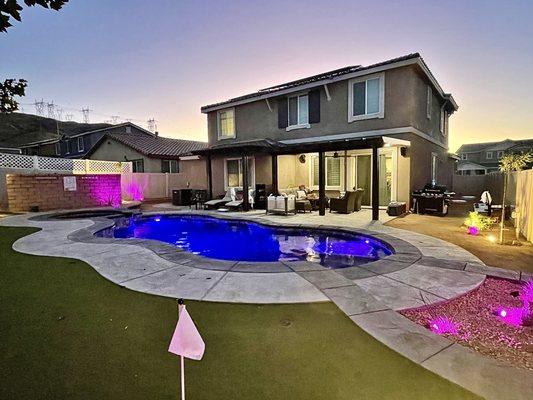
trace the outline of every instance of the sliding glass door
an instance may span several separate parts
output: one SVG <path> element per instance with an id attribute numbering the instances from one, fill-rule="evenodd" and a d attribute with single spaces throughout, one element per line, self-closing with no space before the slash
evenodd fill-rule
<path id="1" fill-rule="evenodd" d="M 372 178 L 372 155 L 366 151 L 360 151 L 350 154 L 352 169 L 351 177 L 349 182 L 353 183 L 354 189 L 360 188 L 364 189 L 362 205 L 367 206 L 371 206 L 372 190 L 371 184 Z M 396 200 L 394 193 L 395 187 L 394 179 L 396 174 L 393 170 L 395 149 L 381 149 L 378 155 L 378 163 L 379 173 L 378 177 L 379 183 L 379 206 L 386 206 L 392 201 Z"/>
<path id="2" fill-rule="evenodd" d="M 355 158 L 355 189 L 361 188 L 365 190 L 364 191 L 361 204 L 367 206 L 371 206 L 371 155 L 357 155 Z"/>
<path id="3" fill-rule="evenodd" d="M 392 160 L 392 154 L 390 153 L 378 154 L 379 182 L 379 206 L 387 206 L 391 202 L 392 198 L 392 181 L 393 177 L 392 168 L 393 163 Z"/>

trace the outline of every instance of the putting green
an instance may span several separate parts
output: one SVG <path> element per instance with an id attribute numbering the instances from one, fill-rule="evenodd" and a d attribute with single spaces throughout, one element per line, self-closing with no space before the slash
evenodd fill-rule
<path id="1" fill-rule="evenodd" d="M 166 351 L 175 325 L 177 312 L 175 300 L 130 291 L 105 280 L 83 261 L 61 258 L 32 256 L 14 252 L 10 246 L 18 238 L 36 231 L 31 228 L 0 228 L 0 399 L 177 399 L 179 392 L 179 359 Z M 409 361 L 376 341 L 356 326 L 331 303 L 279 305 L 244 305 L 220 303 L 188 302 L 188 309 L 207 345 L 203 361 L 186 361 L 187 391 L 188 399 L 421 399 L 478 399 L 474 395 Z"/>

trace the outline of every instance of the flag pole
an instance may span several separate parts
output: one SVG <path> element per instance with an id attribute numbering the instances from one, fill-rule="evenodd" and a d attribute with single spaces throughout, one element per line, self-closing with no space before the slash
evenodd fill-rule
<path id="1" fill-rule="evenodd" d="M 185 383 L 184 362 L 184 356 L 180 356 L 180 365 L 181 385 L 181 400 L 185 400 Z M 178 299 L 178 320 L 182 309 L 183 308 L 185 307 L 184 302 L 182 298 Z"/>

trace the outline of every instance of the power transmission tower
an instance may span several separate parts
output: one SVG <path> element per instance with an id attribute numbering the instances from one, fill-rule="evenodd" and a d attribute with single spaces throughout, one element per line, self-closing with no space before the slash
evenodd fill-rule
<path id="1" fill-rule="evenodd" d="M 89 118 L 89 114 L 91 110 L 88 108 L 83 108 L 79 111 L 81 111 L 83 118 L 83 123 L 89 123 L 90 119 Z"/>
<path id="2" fill-rule="evenodd" d="M 56 115 L 56 119 L 60 121 L 62 120 L 63 109 L 58 107 L 57 106 L 55 111 Z"/>
<path id="3" fill-rule="evenodd" d="M 112 116 L 111 117 L 112 124 L 117 124 L 119 119 L 119 116 L 114 115 Z"/>
<path id="4" fill-rule="evenodd" d="M 34 103 L 36 114 L 40 116 L 44 116 L 44 113 L 45 103 L 43 99 L 40 100 L 42 101 L 37 101 L 36 99 Z"/>
<path id="5" fill-rule="evenodd" d="M 52 101 L 51 103 L 47 103 L 47 114 L 48 118 L 50 118 L 54 119 L 55 118 L 55 114 L 54 110 L 55 106 Z"/>
<path id="6" fill-rule="evenodd" d="M 67 121 L 72 121 L 73 117 L 73 116 L 74 115 L 69 113 L 65 115 L 66 122 Z"/>
<path id="7" fill-rule="evenodd" d="M 157 130 L 156 120 L 154 118 L 150 118 L 149 120 L 148 118 L 147 125 L 148 125 L 147 128 L 149 131 L 154 132 Z"/>

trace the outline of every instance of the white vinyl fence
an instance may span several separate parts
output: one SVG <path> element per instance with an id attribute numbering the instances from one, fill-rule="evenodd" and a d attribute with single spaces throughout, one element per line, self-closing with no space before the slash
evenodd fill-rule
<path id="1" fill-rule="evenodd" d="M 41 173 L 61 173 L 84 174 L 116 174 L 132 172 L 132 162 L 127 162 L 104 161 L 85 159 L 71 159 L 47 157 L 22 155 L 18 154 L 0 153 L 0 169 L 17 169 Z"/>

